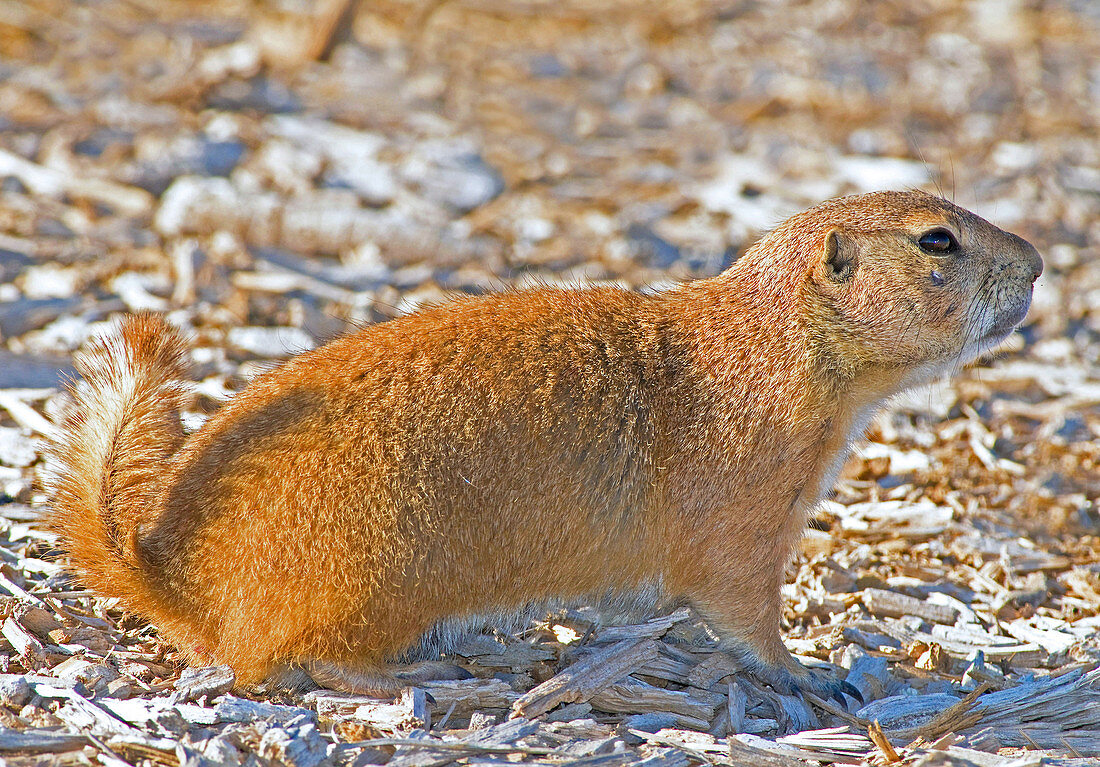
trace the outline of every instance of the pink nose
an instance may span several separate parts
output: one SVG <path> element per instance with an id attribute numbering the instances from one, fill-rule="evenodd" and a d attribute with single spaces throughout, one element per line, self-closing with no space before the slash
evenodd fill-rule
<path id="1" fill-rule="evenodd" d="M 1044 263 L 1038 252 L 1033 247 L 1032 252 L 1031 266 L 1032 270 L 1032 281 L 1037 280 L 1042 275 L 1044 267 Z"/>
<path id="2" fill-rule="evenodd" d="M 1038 252 L 1033 245 L 1022 238 L 1010 233 L 1010 237 L 1020 248 L 1030 270 L 1032 283 L 1042 275 L 1044 267 L 1044 263 Z"/>

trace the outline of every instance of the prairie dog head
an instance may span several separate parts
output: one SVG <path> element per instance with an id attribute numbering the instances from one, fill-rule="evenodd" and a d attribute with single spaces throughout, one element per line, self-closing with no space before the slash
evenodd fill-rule
<path id="1" fill-rule="evenodd" d="M 813 242 L 802 241 L 812 255 L 806 274 L 806 296 L 811 313 L 823 320 L 823 343 L 832 346 L 856 368 L 861 364 L 910 370 L 921 380 L 967 362 L 1006 338 L 1024 318 L 1030 305 L 1034 281 L 1042 274 L 1043 261 L 1030 243 L 943 199 L 919 192 L 883 192 L 837 200 L 807 211 L 805 224 L 813 223 Z M 916 383 L 909 375 L 905 383 Z"/>

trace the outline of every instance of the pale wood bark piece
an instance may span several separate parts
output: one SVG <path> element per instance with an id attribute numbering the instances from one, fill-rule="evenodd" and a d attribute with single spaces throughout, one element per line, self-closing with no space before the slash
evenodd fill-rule
<path id="1" fill-rule="evenodd" d="M 737 674 L 743 670 L 741 666 L 733 657 L 726 653 L 718 652 L 709 655 L 690 672 L 688 680 L 691 686 L 703 689 L 708 689 L 723 678 Z"/>
<path id="2" fill-rule="evenodd" d="M 728 686 L 727 704 L 728 718 L 728 734 L 733 735 L 743 733 L 745 726 L 745 716 L 747 704 L 747 696 L 742 688 L 735 681 L 729 681 Z"/>
<path id="3" fill-rule="evenodd" d="M 736 767 L 807 767 L 807 762 L 792 753 L 794 749 L 778 746 L 771 742 L 752 735 L 742 734 L 730 739 L 728 749 L 729 763 Z"/>
<path id="4" fill-rule="evenodd" d="M 20 656 L 34 655 L 42 652 L 45 646 L 36 637 L 21 626 L 13 617 L 9 617 L 4 622 L 0 631 Z"/>
<path id="5" fill-rule="evenodd" d="M 690 760 L 687 755 L 673 748 L 655 748 L 651 754 L 642 759 L 630 762 L 628 767 L 688 767 Z"/>
<path id="6" fill-rule="evenodd" d="M 102 203 L 127 216 L 143 216 L 153 208 L 154 198 L 150 193 L 143 189 L 79 173 L 69 173 L 34 163 L 8 151 L 0 150 L 0 176 L 12 176 L 19 179 L 26 187 L 39 194 L 50 197 L 59 198 L 66 195 Z"/>
<path id="7" fill-rule="evenodd" d="M 694 684 L 691 674 L 694 669 L 693 665 L 672 658 L 662 652 L 653 660 L 647 663 L 635 672 L 636 675 L 643 675 L 676 683 L 682 685 L 692 685 L 704 688 L 708 686 Z"/>
<path id="8" fill-rule="evenodd" d="M 204 695 L 213 698 L 229 692 L 235 684 L 235 674 L 227 665 L 184 669 L 179 679 L 175 684 L 176 692 L 172 697 L 173 702 L 187 702 L 199 699 Z"/>
<path id="9" fill-rule="evenodd" d="M 807 756 L 820 756 L 861 759 L 867 757 L 873 749 L 873 743 L 869 738 L 859 733 L 850 732 L 848 726 L 809 730 L 776 739 L 776 743 L 794 747 L 807 752 Z"/>
<path id="10" fill-rule="evenodd" d="M 613 713 L 670 713 L 694 719 L 704 723 L 698 729 L 706 731 L 717 710 L 726 700 L 725 696 L 694 688 L 684 691 L 672 691 L 632 680 L 612 685 L 591 697 L 590 701 L 596 709 Z"/>
<path id="11" fill-rule="evenodd" d="M 602 690 L 655 659 L 658 654 L 658 644 L 652 640 L 635 641 L 625 640 L 603 650 L 597 651 L 521 696 L 513 705 L 512 716 L 532 718 L 548 711 L 561 703 L 585 702 Z"/>
<path id="12" fill-rule="evenodd" d="M 649 620 L 639 624 L 616 626 L 611 626 L 601 629 L 596 636 L 596 640 L 601 643 L 631 639 L 658 638 L 674 625 L 691 618 L 691 610 L 685 607 L 678 609 L 670 614 Z"/>
<path id="13" fill-rule="evenodd" d="M 436 702 L 433 708 L 437 711 L 448 711 L 453 704 L 457 713 L 467 713 L 477 710 L 510 708 L 521 696 L 504 681 L 492 678 L 448 681 L 438 681 L 423 683 L 420 687 L 432 697 Z"/>
<path id="14" fill-rule="evenodd" d="M 862 591 L 862 600 L 867 609 L 875 616 L 895 617 L 916 616 L 933 623 L 953 625 L 959 614 L 956 609 L 945 605 L 935 604 L 895 592 L 882 589 L 869 588 Z"/>
<path id="15" fill-rule="evenodd" d="M 17 732 L 12 730 L 2 729 L 0 733 L 0 753 L 9 754 L 28 754 L 59 753 L 78 750 L 90 744 L 88 738 L 82 734 L 66 734 L 49 731 L 29 730 L 22 732 Z"/>

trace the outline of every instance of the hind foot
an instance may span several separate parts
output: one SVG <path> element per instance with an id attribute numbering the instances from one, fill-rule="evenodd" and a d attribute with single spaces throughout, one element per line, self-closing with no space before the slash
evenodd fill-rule
<path id="1" fill-rule="evenodd" d="M 426 661 L 393 668 L 393 676 L 412 685 L 435 681 L 448 681 L 463 680 L 473 678 L 473 674 L 457 665 L 439 661 Z"/>
<path id="2" fill-rule="evenodd" d="M 398 696 L 404 688 L 432 681 L 458 680 L 471 678 L 472 674 L 456 665 L 440 662 L 425 662 L 399 666 L 383 666 L 368 668 L 357 668 L 326 661 L 309 661 L 302 666 L 316 684 L 326 688 L 349 693 L 384 698 Z"/>

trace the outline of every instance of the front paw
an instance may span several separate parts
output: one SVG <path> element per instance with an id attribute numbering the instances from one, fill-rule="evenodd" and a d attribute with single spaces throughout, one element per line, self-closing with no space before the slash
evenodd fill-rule
<path id="1" fill-rule="evenodd" d="M 799 695 L 808 692 L 824 699 L 832 698 L 837 701 L 846 709 L 848 705 L 845 694 L 856 700 L 861 704 L 865 703 L 859 690 L 849 683 L 837 677 L 835 673 L 822 669 L 808 669 L 792 659 L 792 666 L 760 664 L 751 669 L 752 674 L 781 693 Z"/>
<path id="2" fill-rule="evenodd" d="M 848 705 L 845 694 L 863 704 L 864 700 L 860 691 L 851 684 L 839 678 L 834 671 L 803 666 L 789 653 L 776 636 L 776 640 L 770 647 L 757 645 L 737 638 L 729 637 L 722 639 L 718 648 L 745 671 L 781 694 L 796 695 L 811 693 L 822 699 L 835 699 L 845 710 Z"/>

